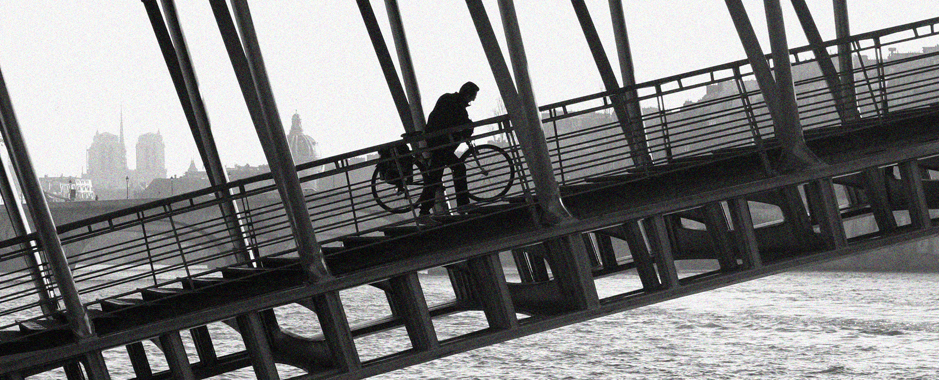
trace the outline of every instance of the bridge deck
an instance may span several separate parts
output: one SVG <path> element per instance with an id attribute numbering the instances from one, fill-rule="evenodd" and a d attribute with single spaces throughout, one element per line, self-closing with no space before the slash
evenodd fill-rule
<path id="1" fill-rule="evenodd" d="M 224 279 L 182 279 L 179 289 L 145 289 L 139 298 L 108 301 L 93 306 L 92 318 L 99 333 L 118 342 L 155 326 L 196 325 L 213 321 L 225 314 L 236 315 L 247 305 L 280 304 L 301 294 L 316 294 L 324 290 L 344 288 L 353 283 L 372 283 L 383 288 L 389 273 L 403 273 L 458 262 L 478 255 L 537 243 L 548 237 L 567 233 L 564 226 L 545 228 L 536 223 L 526 206 L 516 207 L 511 205 L 485 208 L 478 214 L 450 218 L 441 226 L 419 233 L 415 227 L 393 227 L 385 230 L 385 235 L 347 239 L 345 248 L 326 248 L 328 263 L 338 277 L 338 282 L 313 290 L 303 285 L 304 276 L 290 257 L 264 259 L 262 268 L 234 268 L 223 271 Z M 825 175 L 802 170 L 789 176 L 769 176 L 760 168 L 758 155 L 746 153 L 729 158 L 697 161 L 694 165 L 678 164 L 657 166 L 663 174 L 635 179 L 627 175 L 565 188 L 565 203 L 580 221 L 577 230 L 584 231 L 584 224 L 595 225 L 598 230 L 609 227 L 612 221 L 646 218 L 652 215 L 679 212 L 683 209 L 777 187 L 783 182 L 800 183 L 810 177 L 853 173 L 866 162 L 893 162 L 897 152 L 935 144 L 939 139 L 939 113 L 935 107 L 903 114 L 898 118 L 870 128 L 862 128 L 845 135 L 814 138 L 810 144 L 828 164 Z M 564 308 L 545 309 L 553 300 L 539 300 L 544 290 L 524 290 L 524 284 L 509 284 L 518 309 L 539 318 L 521 321 L 521 327 L 513 334 L 500 333 L 503 339 L 535 332 L 546 326 L 559 326 L 559 320 L 544 320 L 551 315 L 562 320 L 593 318 L 603 313 L 564 312 Z M 775 268 L 748 272 L 718 272 L 681 279 L 682 292 L 694 292 L 762 276 L 769 270 L 777 270 L 813 261 L 797 259 L 825 250 L 810 248 L 789 253 L 791 262 L 777 260 Z M 33 357 L 29 352 L 40 352 L 73 341 L 65 330 L 55 329 L 42 334 L 43 338 L 3 343 L 4 352 L 23 352 L 22 358 Z M 677 296 L 683 293 L 660 286 L 602 301 L 611 310 L 623 310 L 622 302 L 632 296 L 631 307 Z M 399 317 L 352 328 L 352 336 L 358 336 L 400 326 L 406 322 Z M 431 317 L 480 307 L 458 300 L 451 304 L 429 309 Z M 716 259 L 714 250 L 698 247 L 687 252 L 675 251 L 675 259 Z M 636 262 L 623 263 L 618 267 L 596 265 L 593 271 L 596 277 L 636 268 Z M 725 277 L 715 284 L 714 277 Z"/>

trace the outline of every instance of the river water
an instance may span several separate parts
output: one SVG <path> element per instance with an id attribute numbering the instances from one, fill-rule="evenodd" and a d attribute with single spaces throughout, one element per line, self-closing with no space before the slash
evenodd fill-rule
<path id="1" fill-rule="evenodd" d="M 613 315 L 453 356 L 375 377 L 386 379 L 939 379 L 939 274 L 824 272 L 790 272 Z M 373 288 L 363 287 L 340 293 L 351 323 L 355 324 L 388 313 L 383 294 Z M 364 361 L 408 347 L 406 335 L 400 329 L 355 340 Z M 441 339 L 485 328 L 484 315 L 475 312 L 433 319 Z M 290 306 L 276 309 L 283 328 L 308 337 L 318 332 L 315 316 L 301 308 Z M 430 304 L 442 302 L 452 297 L 447 276 L 421 276 L 421 281 Z M 222 354 L 243 348 L 237 333 L 221 324 L 211 324 L 210 331 Z M 628 274 L 597 280 L 601 298 L 634 288 L 637 278 Z M 104 352 L 114 379 L 134 377 L 124 348 Z M 146 342 L 154 371 L 167 368 L 156 347 Z M 253 372 L 248 368 L 216 379 L 253 379 Z M 303 373 L 295 368 L 277 365 L 283 379 Z M 192 362 L 198 361 L 187 333 L 182 335 Z M 61 373 L 52 372 L 29 379 L 60 379 Z"/>

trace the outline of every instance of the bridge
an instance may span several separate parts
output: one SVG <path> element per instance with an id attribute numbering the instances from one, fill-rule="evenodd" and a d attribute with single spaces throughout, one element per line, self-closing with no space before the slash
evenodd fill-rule
<path id="1" fill-rule="evenodd" d="M 810 45 L 789 48 L 778 0 L 766 0 L 772 54 L 765 56 L 740 0 L 725 1 L 749 58 L 638 84 L 628 63 L 621 68 L 623 83 L 618 83 L 584 1 L 571 1 L 607 90 L 552 104 L 535 104 L 527 74 L 524 49 L 511 0 L 499 0 L 510 58 L 503 57 L 486 9 L 479 0 L 466 2 L 508 113 L 475 123 L 474 143 L 497 146 L 506 156 L 480 155 L 467 165 L 469 186 L 479 200 L 471 212 L 448 212 L 454 194 L 439 195 L 434 223 L 418 223 L 412 189 L 397 190 L 375 175 L 376 164 L 400 166 L 429 152 L 423 138 L 448 135 L 451 130 L 416 137 L 423 120 L 407 100 L 414 87 L 409 66 L 401 63 L 402 83 L 367 0 L 358 3 L 408 138 L 293 166 L 246 1 L 209 1 L 272 172 L 251 178 L 226 181 L 172 0 L 143 1 L 213 186 L 61 224 L 54 223 L 31 164 L 4 81 L 0 80 L 2 132 L 21 189 L 13 188 L 10 172 L 0 177 L 4 200 L 28 199 L 26 210 L 16 201 L 5 201 L 15 236 L 0 242 L 0 378 L 19 379 L 61 368 L 69 379 L 108 379 L 111 375 L 103 350 L 125 348 L 136 379 L 203 379 L 250 367 L 258 379 L 281 379 L 276 363 L 303 370 L 295 379 L 365 377 L 564 326 L 867 251 L 934 237 L 939 231 L 934 219 L 939 203 L 939 48 L 896 58 L 882 54 L 893 46 L 936 44 L 939 17 L 853 36 L 847 31 L 847 11 L 840 0 L 838 39 L 823 42 L 803 0 L 792 0 Z M 351 325 L 340 292 L 352 289 L 367 289 L 385 309 L 387 316 Z M 451 301 L 431 304 L 424 295 L 420 271 L 446 272 L 454 291 Z M 275 310 L 290 305 L 305 308 L 310 325 L 318 323 L 321 333 L 305 336 L 286 329 Z M 485 328 L 442 337 L 438 326 L 448 315 L 474 315 Z M 208 325 L 235 330 L 244 348 L 223 355 Z M 621 3 L 611 2 L 621 63 L 630 61 Z M 387 353 L 367 358 L 355 340 L 388 331 Z M 634 273 L 637 281 L 600 298 L 596 279 Z M 713 269 L 689 271 L 675 264 L 690 260 L 709 262 Z M 398 21 L 392 20 L 397 50 L 407 52 Z M 669 99 L 688 98 L 704 89 L 707 96 L 673 107 Z M 316 180 L 319 190 L 303 192 L 301 183 Z M 196 352 L 188 352 L 182 334 L 189 335 Z M 152 342 L 162 355 L 145 350 Z"/>

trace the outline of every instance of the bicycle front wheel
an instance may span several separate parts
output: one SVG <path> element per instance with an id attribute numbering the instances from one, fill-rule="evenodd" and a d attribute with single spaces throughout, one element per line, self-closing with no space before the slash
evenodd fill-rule
<path id="1" fill-rule="evenodd" d="M 380 207 L 389 212 L 398 214 L 411 211 L 416 205 L 415 203 L 419 195 L 414 190 L 416 189 L 410 189 L 406 186 L 399 188 L 392 184 L 386 182 L 380 178 L 379 170 L 376 168 L 371 179 L 371 191 L 376 202 Z"/>
<path id="2" fill-rule="evenodd" d="M 494 145 L 485 144 L 473 146 L 462 154 L 461 160 L 467 167 L 467 180 L 469 188 L 469 197 L 476 201 L 490 201 L 500 198 L 507 194 L 513 183 L 515 174 L 511 158 L 503 149 Z"/>

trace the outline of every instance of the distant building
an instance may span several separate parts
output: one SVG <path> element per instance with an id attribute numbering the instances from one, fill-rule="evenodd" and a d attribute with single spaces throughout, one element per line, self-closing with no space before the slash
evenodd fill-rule
<path id="1" fill-rule="evenodd" d="M 92 181 L 96 191 L 105 190 L 124 190 L 127 185 L 129 173 L 127 166 L 126 153 L 123 136 L 123 126 L 119 137 L 107 132 L 95 134 L 92 144 L 87 150 L 88 170 L 84 177 Z"/>
<path id="2" fill-rule="evenodd" d="M 287 136 L 288 144 L 294 164 L 298 165 L 314 161 L 320 158 L 318 152 L 318 144 L 311 136 L 304 134 L 299 114 L 295 113 L 292 118 L 291 127 Z M 322 172 L 323 167 L 317 167 L 297 172 L 301 179 L 307 176 Z M 302 182 L 301 186 L 305 189 L 316 190 L 316 180 Z"/>
<path id="3" fill-rule="evenodd" d="M 146 187 L 153 179 L 160 178 L 166 178 L 167 173 L 165 165 L 165 148 L 161 134 L 157 132 L 155 133 L 147 133 L 140 136 L 136 146 L 136 165 L 133 178 L 141 187 Z"/>
<path id="4" fill-rule="evenodd" d="M 46 199 L 51 202 L 82 201 L 95 200 L 95 194 L 93 190 L 92 181 L 90 179 L 67 176 L 63 176 L 53 177 L 46 176 L 39 178 L 40 185 L 46 195 Z"/>

